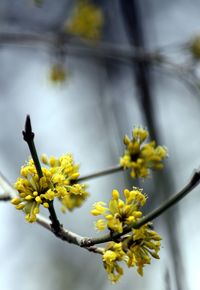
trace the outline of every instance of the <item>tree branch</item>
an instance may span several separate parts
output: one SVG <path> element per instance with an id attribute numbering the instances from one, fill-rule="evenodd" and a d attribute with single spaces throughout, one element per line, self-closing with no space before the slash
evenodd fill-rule
<path id="1" fill-rule="evenodd" d="M 86 175 L 82 176 L 76 180 L 78 182 L 94 178 L 99 177 L 110 174 L 123 170 L 123 167 L 122 166 L 118 164 L 119 165 L 114 166 L 104 170 L 93 173 Z"/>
<path id="2" fill-rule="evenodd" d="M 85 239 L 85 238 L 75 233 L 63 228 L 64 227 L 60 227 L 59 235 L 56 235 L 56 236 L 64 241 L 71 243 L 78 246 L 82 246 L 82 240 Z M 40 215 L 37 215 L 37 223 L 41 225 L 43 227 L 52 232 L 52 228 L 49 220 Z M 93 246 L 85 246 L 84 248 L 89 251 L 92 252 L 100 254 L 103 254 L 103 250 L 104 249 Z"/>
<path id="3" fill-rule="evenodd" d="M 89 238 L 82 241 L 82 247 L 90 245 L 91 246 L 97 244 L 104 243 L 110 241 L 119 239 L 119 238 L 128 233 L 133 229 L 131 228 L 137 229 L 156 218 L 162 214 L 167 210 L 177 203 L 182 199 L 196 187 L 200 182 L 200 171 L 196 171 L 189 182 L 186 185 L 181 191 L 175 194 L 167 201 L 166 201 L 156 209 L 152 211 L 144 217 L 140 219 L 140 220 L 125 228 L 124 229 L 123 233 L 116 233 L 112 234 L 112 236 L 109 234 L 103 236 L 98 238 Z"/>
<path id="4" fill-rule="evenodd" d="M 43 35 L 36 33 L 24 33 L 8 32 L 0 33 L 0 45 L 11 44 L 24 44 L 28 45 L 39 44 L 44 44 L 55 49 L 58 45 L 58 43 L 62 43 L 62 51 L 68 55 L 96 57 L 102 59 L 113 59 L 123 61 L 144 61 L 152 63 L 156 63 L 161 61 L 162 57 L 160 53 L 163 50 L 157 49 L 151 52 L 143 50 L 133 46 L 116 46 L 110 43 L 101 42 L 99 43 L 94 43 L 90 41 L 80 39 L 71 35 L 63 34 L 58 34 L 48 33 Z"/>
<path id="5" fill-rule="evenodd" d="M 60 226 L 59 232 L 56 236 L 64 241 L 84 248 L 92 252 L 96 253 L 103 254 L 103 248 L 92 247 L 97 244 L 104 243 L 110 241 L 114 241 L 120 239 L 124 235 L 130 232 L 133 228 L 137 229 L 149 222 L 158 217 L 181 200 L 197 186 L 200 182 L 200 171 L 196 171 L 193 175 L 191 179 L 185 186 L 182 190 L 175 194 L 160 206 L 156 209 L 152 211 L 144 217 L 139 220 L 128 227 L 124 228 L 123 233 L 115 233 L 111 235 L 109 234 L 97 238 L 89 237 L 83 237 L 77 234 L 67 230 Z M 52 228 L 50 220 L 47 219 L 40 215 L 37 215 L 37 223 L 55 234 Z M 12 187 L 9 191 L 13 193 L 14 189 Z M 2 181 L 2 177 L 0 174 L 1 179 Z M 8 182 L 4 180 L 5 183 Z M 11 200 L 11 193 L 10 198 Z"/>
<path id="6" fill-rule="evenodd" d="M 0 201 L 9 201 L 11 199 L 10 196 L 11 195 L 4 193 L 6 194 L 0 194 Z"/>
<path id="7" fill-rule="evenodd" d="M 179 65 L 174 62 L 171 62 L 171 67 L 168 66 L 169 62 L 166 58 L 166 51 L 168 52 L 178 50 L 188 50 L 190 46 L 190 42 L 188 41 L 184 43 L 178 44 L 170 44 L 160 47 L 155 48 L 154 50 L 148 51 L 145 50 L 132 45 L 126 46 L 114 45 L 110 43 L 101 42 L 99 43 L 94 43 L 89 41 L 83 40 L 71 35 L 63 34 L 49 33 L 43 34 L 28 32 L 30 33 L 18 32 L 0 32 L 0 44 L 3 45 L 15 44 L 18 45 L 40 45 L 38 44 L 46 45 L 48 50 L 52 52 L 52 48 L 59 50 L 60 43 L 62 48 L 62 53 L 78 57 L 94 57 L 98 59 L 111 59 L 127 63 L 138 63 L 143 62 L 157 66 L 166 69 L 166 64 L 168 69 L 174 71 L 182 78 L 182 75 L 185 69 L 182 65 Z M 197 85 L 189 83 L 186 75 L 184 80 L 193 91 L 195 86 L 195 94 L 197 91 Z"/>

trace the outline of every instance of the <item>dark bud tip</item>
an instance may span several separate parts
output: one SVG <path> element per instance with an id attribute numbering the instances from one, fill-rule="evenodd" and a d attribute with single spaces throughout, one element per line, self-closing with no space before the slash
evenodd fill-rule
<path id="1" fill-rule="evenodd" d="M 31 116 L 27 115 L 25 123 L 25 130 L 23 131 L 22 132 L 24 139 L 27 142 L 32 141 L 34 138 L 34 133 L 32 132 L 31 121 L 30 117 Z"/>
<path id="2" fill-rule="evenodd" d="M 197 185 L 195 184 L 199 183 L 200 179 L 200 171 L 196 171 L 193 176 L 191 182 L 192 185 Z"/>

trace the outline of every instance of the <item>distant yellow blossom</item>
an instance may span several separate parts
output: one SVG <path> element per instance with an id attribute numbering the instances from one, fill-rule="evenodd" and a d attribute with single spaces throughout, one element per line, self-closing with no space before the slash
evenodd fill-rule
<path id="1" fill-rule="evenodd" d="M 167 150 L 165 146 L 156 146 L 155 140 L 145 144 L 144 143 L 149 135 L 147 130 L 140 128 L 135 128 L 132 132 L 132 140 L 126 134 L 124 138 L 124 143 L 126 147 L 124 154 L 120 159 L 120 164 L 124 169 L 131 168 L 131 177 L 136 178 L 140 177 L 143 178 L 148 176 L 150 172 L 150 169 L 163 169 L 163 161 L 167 156 Z"/>
<path id="2" fill-rule="evenodd" d="M 88 0 L 78 0 L 70 20 L 66 22 L 65 27 L 66 32 L 70 33 L 77 36 L 85 38 L 91 40 L 99 40 L 101 36 L 101 33 L 103 25 L 103 14 L 100 8 L 98 8 L 92 3 Z"/>
<path id="3" fill-rule="evenodd" d="M 49 160 L 44 154 L 40 160 L 48 167 L 42 167 L 42 171 L 43 177 L 39 178 L 34 163 L 32 159 L 29 160 L 28 164 L 22 167 L 20 172 L 21 176 L 16 180 L 15 187 L 19 194 L 19 195 L 11 200 L 11 203 L 15 205 L 16 209 L 23 210 L 26 215 L 25 217 L 28 222 L 36 222 L 36 216 L 39 212 L 40 204 L 47 208 L 49 207 L 49 202 L 57 198 L 62 202 L 62 211 L 72 210 L 76 207 L 79 207 L 88 196 L 85 184 L 77 184 L 76 181 L 79 176 L 78 165 L 75 165 L 71 154 L 66 154 L 57 159 L 53 156 Z"/>
<path id="4" fill-rule="evenodd" d="M 61 64 L 56 64 L 52 66 L 50 72 L 50 76 L 49 76 L 51 81 L 54 83 L 63 83 L 66 79 L 68 77 L 68 73 L 65 69 Z"/>
<path id="5" fill-rule="evenodd" d="M 36 6 L 41 7 L 44 1 L 42 0 L 33 0 L 33 2 Z"/>

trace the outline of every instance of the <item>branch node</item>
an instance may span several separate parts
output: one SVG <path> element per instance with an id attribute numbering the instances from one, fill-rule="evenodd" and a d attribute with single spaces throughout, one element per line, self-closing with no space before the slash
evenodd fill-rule
<path id="1" fill-rule="evenodd" d="M 80 243 L 80 247 L 86 248 L 85 247 L 89 248 L 89 247 L 93 246 L 93 243 L 91 238 L 85 238 L 81 239 Z"/>

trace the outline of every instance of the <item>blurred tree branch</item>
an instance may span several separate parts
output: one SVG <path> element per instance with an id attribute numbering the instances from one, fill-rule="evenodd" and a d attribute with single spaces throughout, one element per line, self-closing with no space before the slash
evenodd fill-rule
<path id="1" fill-rule="evenodd" d="M 141 63 L 151 65 L 157 68 L 159 68 L 170 74 L 174 75 L 181 79 L 191 91 L 192 93 L 199 94 L 199 81 L 194 71 L 194 62 L 189 63 L 189 66 L 183 63 L 182 64 L 178 63 L 172 58 L 168 56 L 168 53 L 178 50 L 181 51 L 189 51 L 190 46 L 190 42 L 186 42 L 181 44 L 173 44 L 149 50 L 132 45 L 124 46 L 124 45 L 101 42 L 96 42 L 84 40 L 66 33 L 61 32 L 57 33 L 47 33 L 42 35 L 38 33 L 10 32 L 0 32 L 0 46 L 11 45 L 21 45 L 26 47 L 39 46 L 40 48 L 51 52 L 55 50 L 56 55 L 60 49 L 63 55 L 69 55 L 79 57 L 87 57 L 91 58 L 93 57 L 104 60 L 109 59 L 129 64 L 135 63 L 137 65 Z"/>
<path id="2" fill-rule="evenodd" d="M 162 48 L 158 48 L 151 52 L 134 46 L 114 45 L 110 43 L 100 42 L 95 42 L 83 40 L 72 36 L 65 33 L 55 34 L 50 34 L 42 35 L 35 33 L 22 33 L 0 32 L 0 45 L 40 45 L 40 44 L 49 46 L 54 48 L 58 48 L 62 46 L 62 51 L 69 55 L 82 56 L 87 56 L 101 58 L 109 58 L 122 61 L 143 61 L 156 64 L 164 61 L 164 56 L 162 53 Z"/>

